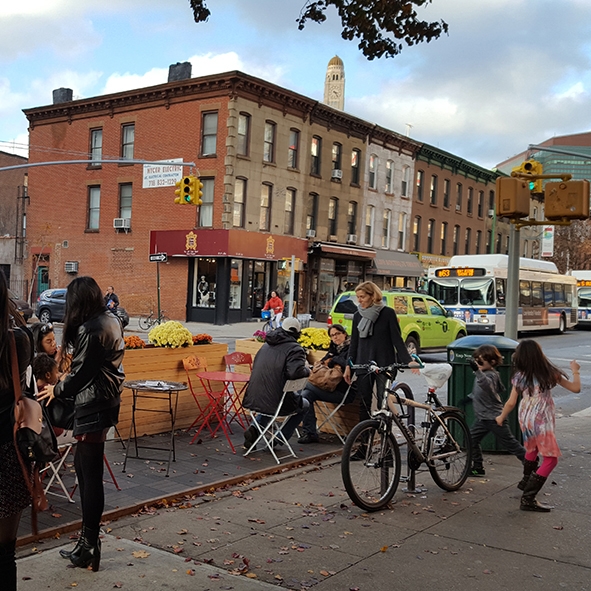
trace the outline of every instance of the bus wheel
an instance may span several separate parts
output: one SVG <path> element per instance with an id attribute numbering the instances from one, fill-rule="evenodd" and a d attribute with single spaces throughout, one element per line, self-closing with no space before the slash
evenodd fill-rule
<path id="1" fill-rule="evenodd" d="M 566 321 L 565 316 L 561 314 L 559 322 L 559 326 L 558 330 L 559 334 L 563 334 L 566 330 Z"/>

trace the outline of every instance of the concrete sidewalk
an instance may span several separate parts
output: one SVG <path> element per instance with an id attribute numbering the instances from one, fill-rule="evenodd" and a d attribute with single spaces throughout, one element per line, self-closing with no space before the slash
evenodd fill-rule
<path id="1" fill-rule="evenodd" d="M 103 561 L 99 573 L 69 568 L 56 552 L 70 540 L 52 540 L 19 549 L 19 589 L 59 588 L 100 589 L 119 587 L 124 589 L 259 590 L 280 586 L 285 589 L 400 591 L 425 588 L 490 591 L 502 589 L 554 591 L 558 589 L 591 590 L 591 504 L 591 416 L 571 416 L 557 419 L 557 432 L 563 456 L 539 498 L 556 506 L 550 514 L 519 511 L 520 492 L 516 487 L 522 471 L 514 456 L 486 454 L 486 477 L 470 478 L 461 490 L 449 494 L 435 487 L 428 472 L 419 472 L 417 482 L 427 490 L 413 494 L 404 493 L 402 482 L 390 510 L 367 514 L 352 505 L 343 489 L 338 458 L 225 490 L 212 491 L 199 497 L 181 499 L 173 506 L 150 509 L 105 525 Z"/>

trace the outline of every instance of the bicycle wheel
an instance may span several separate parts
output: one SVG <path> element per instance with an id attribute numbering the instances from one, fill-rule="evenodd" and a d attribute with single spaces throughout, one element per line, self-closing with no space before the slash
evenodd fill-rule
<path id="1" fill-rule="evenodd" d="M 386 428 L 386 424 L 374 419 L 370 419 L 362 422 L 355 426 L 348 436 L 344 446 L 341 463 L 341 472 L 344 485 L 349 496 L 355 505 L 367 511 L 374 511 L 384 508 L 392 499 L 397 489 L 401 470 L 401 461 L 399 447 L 390 430 Z"/>
<path id="2" fill-rule="evenodd" d="M 161 315 L 159 320 L 159 324 L 161 324 L 170 321 L 170 318 L 164 315 Z"/>
<path id="3" fill-rule="evenodd" d="M 147 330 L 151 327 L 153 323 L 152 321 L 152 317 L 151 315 L 149 316 L 140 316 L 138 320 L 139 327 L 143 330 Z"/>
<path id="4" fill-rule="evenodd" d="M 439 421 L 431 425 L 429 436 L 427 465 L 434 481 L 442 490 L 451 491 L 459 489 L 464 483 L 468 477 L 471 464 L 471 455 L 472 447 L 469 429 L 463 417 L 455 412 L 445 412 L 439 416 L 453 438 L 452 440 Z M 460 449 L 455 448 L 457 443 Z"/>
<path id="5" fill-rule="evenodd" d="M 261 330 L 266 334 L 274 330 L 273 328 L 270 320 L 267 320 L 263 325 Z"/>

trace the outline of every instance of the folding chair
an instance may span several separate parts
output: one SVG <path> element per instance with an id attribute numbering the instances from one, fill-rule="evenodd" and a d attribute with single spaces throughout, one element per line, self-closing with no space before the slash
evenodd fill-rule
<path id="1" fill-rule="evenodd" d="M 294 392 L 300 390 L 305 386 L 307 379 L 305 378 L 298 380 L 289 380 L 285 383 L 283 394 L 277 408 L 276 412 L 272 415 L 247 409 L 253 420 L 251 424 L 255 426 L 258 432 L 258 437 L 243 455 L 245 457 L 256 451 L 257 444 L 260 442 L 264 443 L 265 448 L 269 450 L 278 464 L 283 459 L 290 457 L 298 458 L 297 457 L 290 444 L 281 431 L 284 422 L 297 413 L 293 412 L 286 415 L 281 415 L 280 412 L 286 396 L 288 392 Z M 286 446 L 286 455 L 278 457 L 275 451 L 275 446 L 278 442 Z M 258 416 L 268 418 L 267 424 L 263 426 L 256 420 Z"/>
<path id="2" fill-rule="evenodd" d="M 67 499 L 69 503 L 74 503 L 72 497 L 73 491 L 69 492 L 62 478 L 65 472 L 67 466 L 66 461 L 73 456 L 73 449 L 76 442 L 71 433 L 67 432 L 58 436 L 58 457 L 53 461 L 48 463 L 40 472 L 41 475 L 50 474 L 51 475 L 44 489 L 45 494 L 50 494 Z M 59 490 L 63 492 L 57 492 L 51 488 Z"/>
<path id="3" fill-rule="evenodd" d="M 224 362 L 226 366 L 227 371 L 231 372 L 244 373 L 250 373 L 252 370 L 252 364 L 253 362 L 251 354 L 236 351 L 236 352 L 230 354 L 224 355 Z M 246 367 L 237 367 L 240 366 L 245 366 L 248 365 L 248 372 L 246 372 Z"/>
<path id="4" fill-rule="evenodd" d="M 248 418 L 242 406 L 242 399 L 247 383 L 243 383 L 240 387 L 236 387 L 236 383 L 232 383 L 229 389 L 230 404 L 234 411 L 234 413 L 228 422 L 230 423 L 234 420 L 238 421 L 243 429 L 246 429 L 249 423 Z M 252 371 L 252 355 L 238 351 L 224 356 L 224 361 L 227 372 L 233 373 L 250 374 Z"/>
<path id="5" fill-rule="evenodd" d="M 207 403 L 200 403 L 199 398 L 194 388 L 191 378 L 191 372 L 206 371 L 207 369 L 207 363 L 206 358 L 192 355 L 182 360 L 187 377 L 188 386 L 198 408 L 198 415 L 191 425 L 188 427 L 187 432 L 191 430 L 198 423 L 204 421 L 206 416 Z M 211 427 L 208 426 L 211 432 Z"/>
<path id="6" fill-rule="evenodd" d="M 322 400 L 316 400 L 317 408 L 322 417 L 322 421 L 318 425 L 317 429 L 319 432 L 324 425 L 329 425 L 344 446 L 347 433 L 341 434 L 342 425 L 334 421 L 335 416 L 344 405 L 350 402 L 349 397 L 352 389 L 355 390 L 355 384 L 356 376 L 354 376 L 353 381 L 348 387 L 339 403 L 328 403 Z M 333 404 L 334 407 L 331 412 L 328 404 Z"/>

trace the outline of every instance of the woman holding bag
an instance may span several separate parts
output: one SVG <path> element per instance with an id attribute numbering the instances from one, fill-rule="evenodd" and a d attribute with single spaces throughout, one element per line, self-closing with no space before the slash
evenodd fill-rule
<path id="1" fill-rule="evenodd" d="M 121 364 L 124 353 L 124 343 L 121 323 L 114 314 L 106 309 L 102 292 L 95 280 L 90 277 L 78 277 L 70 283 L 67 290 L 62 347 L 64 351 L 72 354 L 68 374 L 54 386 L 49 385 L 40 393 L 39 400 L 47 400 L 49 407 L 53 399 L 73 398 L 75 407 L 73 435 L 78 440 L 74 463 L 80 491 L 82 511 L 82 533 L 73 551 L 60 550 L 62 558 L 69 558 L 73 565 L 85 568 L 91 565 L 93 572 L 99 569 L 101 549 L 99 531 L 104 504 L 103 471 L 104 444 L 108 430 L 117 423 L 120 404 L 120 396 L 124 375 Z"/>

